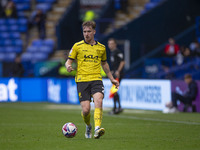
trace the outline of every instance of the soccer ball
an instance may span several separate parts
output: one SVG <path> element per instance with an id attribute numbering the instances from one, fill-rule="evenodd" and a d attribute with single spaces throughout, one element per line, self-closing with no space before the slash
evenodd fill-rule
<path id="1" fill-rule="evenodd" d="M 76 125 L 70 122 L 65 124 L 64 124 L 62 128 L 62 132 L 65 137 L 69 138 L 73 138 L 76 134 L 78 129 L 76 128 L 78 127 L 74 126 Z"/>

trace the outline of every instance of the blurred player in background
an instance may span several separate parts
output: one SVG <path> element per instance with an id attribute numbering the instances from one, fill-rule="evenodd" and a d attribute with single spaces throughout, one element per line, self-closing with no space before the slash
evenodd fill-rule
<path id="1" fill-rule="evenodd" d="M 115 79 L 119 81 L 120 82 L 123 76 L 123 69 L 125 64 L 124 57 L 123 53 L 117 48 L 117 44 L 115 39 L 113 38 L 112 38 L 108 40 L 108 46 L 111 52 L 110 54 L 111 72 Z M 122 112 L 122 110 L 120 102 L 120 98 L 118 92 L 116 91 L 115 93 L 111 93 L 110 96 L 110 98 L 113 98 L 114 102 L 114 106 L 112 112 L 111 110 L 110 114 L 117 114 L 121 112 Z M 118 109 L 117 106 L 117 102 L 118 104 Z"/>
<path id="2" fill-rule="evenodd" d="M 90 139 L 92 136 L 92 127 L 90 121 L 90 107 L 91 97 L 93 97 L 94 105 L 95 105 L 94 116 L 95 129 L 94 138 L 97 139 L 105 133 L 105 129 L 101 128 L 102 116 L 102 103 L 104 95 L 104 88 L 102 80 L 101 71 L 101 64 L 103 69 L 112 83 L 118 88 L 119 82 L 114 79 L 110 71 L 109 66 L 107 62 L 106 50 L 105 46 L 100 43 L 94 39 L 96 24 L 94 21 L 87 21 L 82 24 L 84 40 L 81 41 L 74 44 L 69 54 L 67 62 L 65 64 L 68 72 L 73 71 L 72 64 L 73 60 L 77 59 L 77 73 L 75 78 L 76 84 L 77 82 L 77 87 L 79 98 L 80 103 L 82 108 L 82 115 L 83 119 L 86 124 L 86 128 L 85 137 Z"/>

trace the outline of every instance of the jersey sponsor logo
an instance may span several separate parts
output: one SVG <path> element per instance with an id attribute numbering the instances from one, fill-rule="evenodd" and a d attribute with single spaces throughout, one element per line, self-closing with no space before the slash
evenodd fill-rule
<path id="1" fill-rule="evenodd" d="M 85 58 L 98 59 L 99 56 L 88 55 L 84 55 L 84 59 Z"/>

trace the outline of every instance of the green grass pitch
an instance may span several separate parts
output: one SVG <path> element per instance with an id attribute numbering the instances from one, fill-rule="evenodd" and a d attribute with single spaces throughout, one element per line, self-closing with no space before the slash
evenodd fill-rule
<path id="1" fill-rule="evenodd" d="M 132 110 L 125 110 L 121 115 L 108 115 L 108 111 L 104 110 L 102 126 L 106 131 L 105 135 L 99 139 L 85 139 L 84 134 L 85 130 L 85 126 L 80 114 L 80 106 L 65 105 L 46 103 L 0 103 L 0 150 L 76 150 L 150 150 L 200 150 L 200 114 L 190 113 L 164 114 L 154 111 Z M 65 138 L 62 134 L 61 129 L 65 122 L 73 122 L 78 128 L 78 132 L 75 138 Z M 93 125 L 93 116 L 92 114 L 91 119 Z"/>

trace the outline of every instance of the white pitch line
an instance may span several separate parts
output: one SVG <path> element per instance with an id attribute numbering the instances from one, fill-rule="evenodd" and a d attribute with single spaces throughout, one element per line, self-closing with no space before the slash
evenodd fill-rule
<path id="1" fill-rule="evenodd" d="M 150 118 L 146 118 L 131 116 L 117 115 L 110 115 L 104 114 L 104 116 L 107 116 L 117 118 L 131 119 L 138 120 L 152 121 L 161 122 L 177 123 L 180 124 L 195 125 L 200 125 L 200 123 L 196 122 L 192 122 L 180 121 L 167 120 L 161 119 Z"/>

